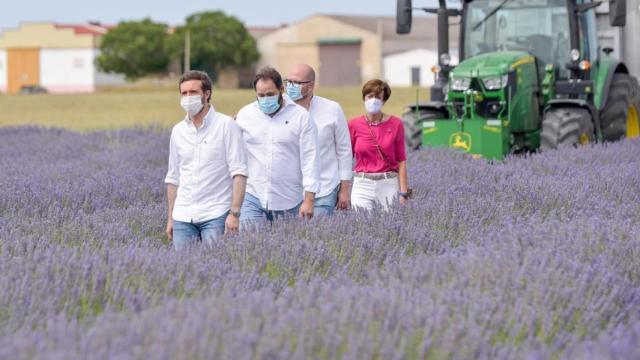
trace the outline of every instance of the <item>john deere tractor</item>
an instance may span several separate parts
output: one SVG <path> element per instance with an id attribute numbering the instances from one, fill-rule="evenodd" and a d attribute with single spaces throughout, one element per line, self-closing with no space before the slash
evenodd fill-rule
<path id="1" fill-rule="evenodd" d="M 501 159 L 512 153 L 556 148 L 562 145 L 577 145 L 593 142 L 612 141 L 639 136 L 640 93 L 637 80 L 629 74 L 627 66 L 610 56 L 613 49 L 598 47 L 595 10 L 603 2 L 587 0 L 464 0 L 457 8 L 447 8 L 446 0 L 439 0 L 439 7 L 421 9 L 438 15 L 438 64 L 433 68 L 436 78 L 431 91 L 431 101 L 423 104 L 412 104 L 403 116 L 408 147 L 415 148 L 421 146 L 448 147 L 489 159 Z M 449 19 L 453 17 L 460 17 L 459 64 L 452 67 L 449 51 Z M 397 4 L 397 33 L 404 34 L 411 31 L 412 0 L 399 0 Z M 611 26 L 624 26 L 626 21 L 626 1 L 610 0 L 609 5 Z"/>

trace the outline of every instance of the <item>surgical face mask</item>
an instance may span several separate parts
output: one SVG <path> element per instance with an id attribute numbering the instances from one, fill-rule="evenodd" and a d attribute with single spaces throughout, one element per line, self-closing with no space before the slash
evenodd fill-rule
<path id="1" fill-rule="evenodd" d="M 180 103 L 182 107 L 190 116 L 194 116 L 200 112 L 204 106 L 201 95 L 193 95 L 191 96 L 182 96 Z"/>
<path id="2" fill-rule="evenodd" d="M 289 83 L 286 90 L 288 95 L 293 101 L 297 101 L 303 98 L 302 91 L 302 85 L 298 84 Z"/>
<path id="3" fill-rule="evenodd" d="M 380 112 L 382 108 L 383 104 L 383 101 L 377 98 L 369 98 L 371 99 L 367 99 L 364 103 L 367 113 L 372 114 L 376 114 Z"/>
<path id="4" fill-rule="evenodd" d="M 280 105 L 279 103 L 280 95 L 274 95 L 272 96 L 258 97 L 257 99 L 261 111 L 268 115 L 275 113 L 279 109 Z"/>

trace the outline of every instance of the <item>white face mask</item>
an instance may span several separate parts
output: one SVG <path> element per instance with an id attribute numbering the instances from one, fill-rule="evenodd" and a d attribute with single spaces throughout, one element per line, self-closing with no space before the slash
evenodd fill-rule
<path id="1" fill-rule="evenodd" d="M 194 116 L 200 112 L 204 106 L 201 95 L 193 95 L 191 96 L 182 96 L 180 103 L 182 107 L 190 116 Z"/>
<path id="2" fill-rule="evenodd" d="M 376 114 L 380 112 L 383 106 L 383 101 L 377 98 L 369 98 L 371 99 L 367 99 L 364 103 L 366 111 L 370 114 Z"/>

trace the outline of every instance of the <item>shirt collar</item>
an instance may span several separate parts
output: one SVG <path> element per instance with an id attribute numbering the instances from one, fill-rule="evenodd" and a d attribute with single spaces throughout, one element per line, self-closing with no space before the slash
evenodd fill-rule
<path id="1" fill-rule="evenodd" d="M 207 113 L 203 119 L 203 123 L 201 129 L 205 129 L 213 120 L 215 113 L 213 106 L 210 104 L 208 104 L 209 108 L 207 112 Z M 190 118 L 188 114 L 185 117 L 184 121 L 190 126 L 194 127 L 195 129 L 195 126 Z"/>

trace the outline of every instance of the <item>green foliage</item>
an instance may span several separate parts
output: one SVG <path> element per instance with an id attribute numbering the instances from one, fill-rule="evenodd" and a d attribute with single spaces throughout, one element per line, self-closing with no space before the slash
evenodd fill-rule
<path id="1" fill-rule="evenodd" d="M 97 57 L 97 66 L 104 72 L 124 74 L 128 80 L 134 80 L 149 74 L 164 71 L 167 67 L 169 59 L 166 47 L 167 29 L 166 25 L 152 22 L 149 18 L 141 21 L 122 22 L 103 37 L 100 46 L 101 55 Z"/>
<path id="2" fill-rule="evenodd" d="M 234 17 L 225 15 L 222 11 L 203 12 L 190 15 L 186 20 L 186 24 L 176 28 L 174 33 L 169 37 L 167 47 L 171 55 L 184 62 L 185 33 L 189 29 L 191 39 L 190 68 L 206 71 L 215 78 L 215 73 L 225 67 L 240 67 L 249 65 L 258 60 L 259 56 L 255 41 L 241 22 Z"/>

